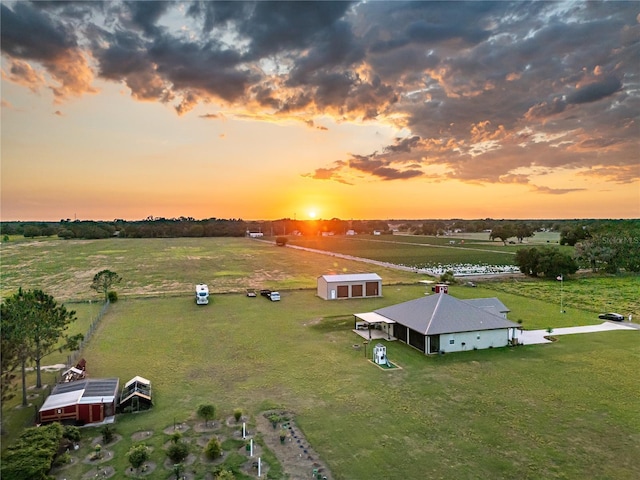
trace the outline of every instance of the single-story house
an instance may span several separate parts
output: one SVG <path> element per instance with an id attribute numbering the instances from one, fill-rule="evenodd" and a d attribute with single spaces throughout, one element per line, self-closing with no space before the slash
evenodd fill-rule
<path id="1" fill-rule="evenodd" d="M 380 276 L 374 273 L 360 273 L 356 274 L 347 274 L 325 275 L 318 277 L 317 282 L 317 295 L 325 300 L 329 300 L 353 298 L 378 297 L 382 297 L 382 280 Z"/>
<path id="2" fill-rule="evenodd" d="M 39 410 L 39 422 L 44 423 L 58 421 L 62 423 L 74 423 L 80 425 L 107 422 L 115 416 L 119 382 L 119 378 L 109 378 L 105 379 L 85 379 L 56 385 Z"/>
<path id="3" fill-rule="evenodd" d="M 516 344 L 519 325 L 506 319 L 508 308 L 497 299 L 475 299 L 471 301 L 461 300 L 444 293 L 439 293 L 362 314 L 355 314 L 356 329 L 373 328 L 384 330 L 389 338 L 393 337 L 427 354 L 432 354 L 499 347 Z"/>
<path id="4" fill-rule="evenodd" d="M 119 406 L 121 411 L 130 406 L 132 410 L 145 410 L 152 407 L 151 385 L 150 381 L 140 376 L 136 376 L 125 384 L 121 392 Z"/>

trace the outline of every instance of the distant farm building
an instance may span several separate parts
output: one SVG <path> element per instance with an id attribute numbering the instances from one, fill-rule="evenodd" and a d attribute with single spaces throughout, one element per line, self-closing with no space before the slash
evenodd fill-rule
<path id="1" fill-rule="evenodd" d="M 116 411 L 116 407 L 119 384 L 119 378 L 108 378 L 106 379 L 85 379 L 56 385 L 39 410 L 40 423 L 45 423 L 57 421 L 63 423 L 72 423 L 80 425 L 98 423 L 108 423 L 113 421 Z"/>
<path id="2" fill-rule="evenodd" d="M 374 273 L 361 273 L 359 274 L 347 274 L 325 275 L 320 276 L 317 280 L 317 295 L 326 300 L 330 300 L 354 298 L 382 297 L 382 280 L 380 276 Z"/>
<path id="3" fill-rule="evenodd" d="M 263 232 L 253 232 L 247 231 L 247 236 L 251 238 L 260 238 L 264 236 Z"/>
<path id="4" fill-rule="evenodd" d="M 376 338 L 397 339 L 427 354 L 432 354 L 499 347 L 518 343 L 517 336 L 519 325 L 506 319 L 506 315 L 509 309 L 496 298 L 465 300 L 460 300 L 445 293 L 440 293 L 383 308 L 367 313 L 355 314 L 355 332 L 370 339 Z"/>

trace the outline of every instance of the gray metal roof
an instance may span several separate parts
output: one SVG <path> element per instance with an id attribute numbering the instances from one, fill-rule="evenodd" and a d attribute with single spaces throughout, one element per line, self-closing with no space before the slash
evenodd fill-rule
<path id="1" fill-rule="evenodd" d="M 322 275 L 321 278 L 324 278 L 328 283 L 335 282 L 342 282 L 365 281 L 380 281 L 381 277 L 377 274 L 373 273 L 359 273 L 357 274 L 344 274 Z"/>
<path id="2" fill-rule="evenodd" d="M 487 309 L 492 308 L 498 311 L 503 313 L 510 312 L 510 309 L 503 304 L 499 299 L 495 297 L 489 298 L 481 298 L 462 300 L 474 306 L 481 308 Z"/>
<path id="3" fill-rule="evenodd" d="M 374 312 L 425 335 L 433 335 L 462 332 L 489 330 L 519 327 L 519 325 L 500 316 L 444 293 L 440 293 L 376 310 Z"/>

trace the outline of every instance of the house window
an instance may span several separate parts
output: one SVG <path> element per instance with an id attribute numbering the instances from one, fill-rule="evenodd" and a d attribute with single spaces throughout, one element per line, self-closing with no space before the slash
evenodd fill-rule
<path id="1" fill-rule="evenodd" d="M 480 334 L 477 335 L 477 340 L 481 339 L 480 338 Z"/>
<path id="2" fill-rule="evenodd" d="M 449 344 L 452 345 L 456 342 L 454 341 L 456 340 L 452 339 L 450 341 L 449 339 Z"/>

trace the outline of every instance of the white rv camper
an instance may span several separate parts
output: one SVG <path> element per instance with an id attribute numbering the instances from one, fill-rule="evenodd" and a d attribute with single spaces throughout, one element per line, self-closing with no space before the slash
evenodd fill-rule
<path id="1" fill-rule="evenodd" d="M 197 285 L 196 286 L 196 303 L 199 305 L 204 305 L 209 303 L 209 295 L 208 286 L 205 284 L 199 284 Z"/>

